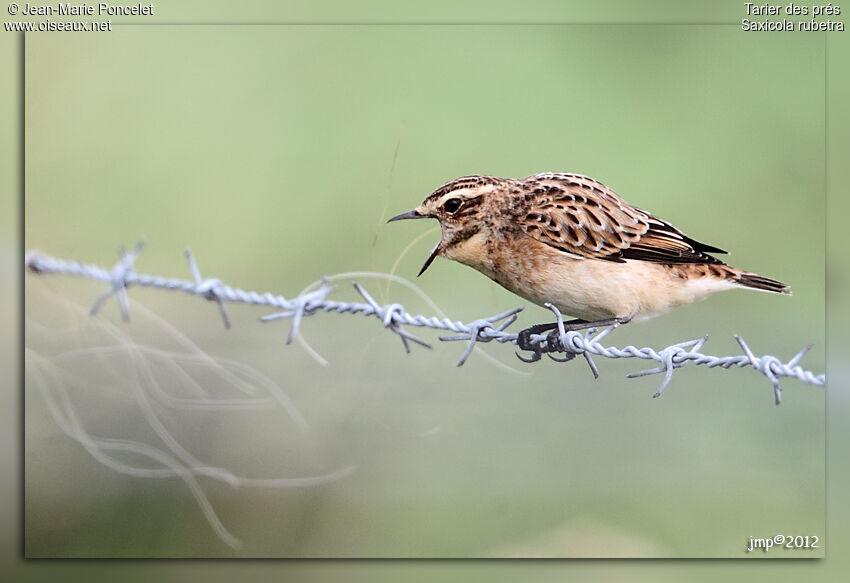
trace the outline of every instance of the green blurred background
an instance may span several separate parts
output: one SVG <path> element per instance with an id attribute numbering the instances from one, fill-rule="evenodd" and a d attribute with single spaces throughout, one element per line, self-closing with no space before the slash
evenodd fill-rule
<path id="1" fill-rule="evenodd" d="M 631 202 L 664 217 L 698 239 L 731 250 L 730 263 L 789 282 L 793 298 L 735 291 L 615 333 L 610 343 L 660 347 L 709 333 L 708 353 L 737 352 L 732 333 L 742 334 L 756 351 L 787 359 L 808 342 L 817 343 L 805 366 L 824 370 L 824 43 L 821 36 L 746 35 L 732 26 L 587 26 L 323 26 L 125 27 L 101 36 L 29 36 L 26 45 L 26 151 L 25 248 L 110 266 L 118 243 L 149 242 L 137 266 L 141 272 L 186 277 L 182 247 L 194 250 L 204 274 L 237 286 L 293 295 L 320 276 L 355 270 L 391 271 L 403 248 L 429 227 L 420 223 L 384 225 L 385 218 L 414 206 L 441 182 L 470 172 L 519 177 L 541 171 L 576 171 L 600 178 Z M 461 369 L 454 365 L 464 346 L 446 343 L 405 356 L 397 339 L 363 318 L 319 315 L 304 322 L 303 335 L 330 363 L 323 368 L 297 346 L 284 346 L 288 323 L 258 324 L 262 309 L 233 309 L 234 330 L 224 331 L 212 306 L 177 295 L 135 290 L 130 297 L 167 320 L 210 355 L 247 364 L 278 383 L 311 425 L 295 447 L 291 423 L 265 415 L 161 412 L 202 460 L 256 477 L 305 475 L 354 465 L 354 475 L 327 485 L 283 490 L 236 489 L 201 480 L 222 521 L 244 546 L 234 552 L 214 535 L 182 482 L 141 480 L 114 474 L 61 434 L 47 411 L 35 378 L 27 376 L 25 549 L 28 557 L 128 556 L 423 557 L 517 556 L 742 557 L 750 537 L 780 533 L 824 536 L 824 390 L 787 380 L 782 407 L 773 407 L 770 383 L 750 370 L 682 370 L 660 400 L 650 398 L 661 378 L 624 379 L 641 363 L 600 361 L 601 378 L 594 382 L 583 363 L 521 365 L 506 346 L 487 346 L 485 352 L 521 373 L 509 373 L 477 354 Z M 85 345 L 92 324 L 69 318 L 65 299 L 86 307 L 102 286 L 56 278 L 26 277 L 28 349 L 44 357 Z M 439 260 L 417 283 L 453 318 L 469 321 L 525 303 L 465 267 Z M 107 356 L 92 363 L 79 359 L 92 385 L 74 398 L 102 437 L 145 431 L 143 418 L 135 418 L 131 384 L 104 385 L 98 366 L 116 366 Z M 404 288 L 360 279 L 378 297 L 429 315 L 433 311 Z M 101 315 L 139 343 L 167 342 L 165 332 L 122 324 L 110 303 Z M 412 279 L 439 234 L 416 241 L 396 273 Z M 49 330 L 72 324 L 85 331 L 59 348 Z M 520 324 L 547 321 L 547 312 L 529 305 Z M 819 550 L 767 556 L 824 556 Z M 342 281 L 341 297 L 356 298 Z"/>
<path id="2" fill-rule="evenodd" d="M 603 27 L 495 28 L 412 28 L 388 41 L 392 28 L 250 30 L 244 35 L 212 33 L 173 34 L 166 47 L 126 35 L 110 39 L 28 38 L 27 244 L 57 255 L 111 263 L 114 243 L 146 235 L 150 244 L 138 266 L 144 271 L 182 275 L 181 248 L 188 244 L 198 253 L 203 272 L 236 284 L 292 294 L 323 273 L 358 268 L 389 269 L 403 247 L 425 227 L 383 228 L 376 217 L 408 209 L 441 181 L 469 171 L 517 175 L 544 170 L 579 170 L 604 180 L 631 201 L 673 221 L 694 236 L 732 250 L 734 263 L 787 281 L 796 289 L 792 299 L 733 292 L 634 329 L 624 328 L 611 340 L 659 346 L 710 331 L 709 348 L 734 351 L 728 332 L 738 331 L 759 349 L 787 357 L 808 340 L 820 343 L 807 363 L 822 371 L 822 239 L 807 237 L 823 225 L 823 38 L 737 34 L 729 27 Z M 661 400 L 649 400 L 657 379 L 622 381 L 629 363 L 600 362 L 603 378 L 592 384 L 585 369 L 541 362 L 531 378 L 507 376 L 476 356 L 459 371 L 452 366 L 462 347 L 448 344 L 403 360 L 397 342 L 368 322 L 321 316 L 305 323 L 305 334 L 331 361 L 322 371 L 297 347 L 282 348 L 286 327 L 258 326 L 253 309 L 236 311 L 236 329 L 226 334 L 216 327 L 214 308 L 183 298 L 136 291 L 132 297 L 166 317 L 216 356 L 242 359 L 276 378 L 311 421 L 316 451 L 331 465 L 358 464 L 355 476 L 313 492 L 217 491 L 221 518 L 245 542 L 244 555 L 323 554 L 322 541 L 361 555 L 382 544 L 386 554 L 597 554 L 738 556 L 752 528 L 823 528 L 823 393 L 786 381 L 785 406 L 772 408 L 769 385 L 750 371 L 681 371 Z M 37 394 L 28 395 L 28 411 L 43 415 L 26 452 L 40 461 L 42 484 L 28 482 L 28 508 L 43 503 L 28 523 L 27 552 L 60 555 L 228 555 L 181 486 L 117 479 L 51 428 Z M 462 266 L 438 262 L 420 283 L 452 316 L 468 319 L 516 305 L 518 301 Z M 100 290 L 96 285 L 27 278 L 29 315 L 69 297 L 84 306 Z M 307 217 L 319 208 L 337 240 L 307 236 Z M 398 273 L 412 276 L 437 233 L 403 259 Z M 265 458 L 273 453 L 277 428 L 261 426 Z M 487 347 L 497 359 L 516 367 L 509 351 Z M 831 91 L 840 95 L 845 79 L 833 74 Z M 255 72 L 244 58 L 261 47 Z M 396 286 L 390 296 L 419 307 Z M 531 307 L 527 324 L 546 317 Z M 272 244 L 257 241 L 260 233 L 275 236 Z M 306 565 L 290 576 L 310 578 Z"/>

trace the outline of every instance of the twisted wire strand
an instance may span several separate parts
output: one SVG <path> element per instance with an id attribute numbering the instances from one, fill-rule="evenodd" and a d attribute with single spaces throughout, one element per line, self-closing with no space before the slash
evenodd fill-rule
<path id="1" fill-rule="evenodd" d="M 130 251 L 119 248 L 120 259 L 110 270 L 98 265 L 54 258 L 36 251 L 25 253 L 25 267 L 31 274 L 63 274 L 105 282 L 110 285 L 95 301 L 90 312 L 95 315 L 110 297 L 116 296 L 123 319 L 129 320 L 129 303 L 127 289 L 132 286 L 179 291 L 216 302 L 226 328 L 231 326 L 225 303 L 241 303 L 271 307 L 280 310 L 260 318 L 264 322 L 285 318 L 291 321 L 287 343 L 292 343 L 304 319 L 319 312 L 362 315 L 379 319 L 384 327 L 399 336 L 406 351 L 410 352 L 410 342 L 429 348 L 430 344 L 411 334 L 405 327 L 431 328 L 456 333 L 451 336 L 441 336 L 440 341 L 466 341 L 467 346 L 458 363 L 462 366 L 478 342 L 517 343 L 518 334 L 505 330 L 516 321 L 521 307 L 467 323 L 449 319 L 411 314 L 399 303 L 380 305 L 358 282 L 351 282 L 364 301 L 352 302 L 328 299 L 337 288 L 324 281 L 317 289 L 289 299 L 282 295 L 245 290 L 227 285 L 217 278 L 203 278 L 193 254 L 185 249 L 191 280 L 136 273 L 134 265 L 144 246 L 142 240 Z M 623 347 L 605 346 L 600 342 L 617 327 L 612 325 L 599 331 L 592 328 L 582 332 L 565 330 L 563 317 L 556 307 L 546 304 L 555 314 L 558 330 L 550 335 L 531 335 L 531 343 L 554 360 L 566 362 L 581 354 L 594 375 L 598 378 L 598 369 L 592 357 L 641 359 L 656 361 L 657 367 L 628 374 L 628 378 L 659 374 L 665 375 L 653 397 L 660 396 L 671 380 L 675 370 L 689 364 L 711 368 L 750 367 L 765 376 L 772 383 L 776 405 L 781 404 L 780 378 L 793 378 L 810 385 L 825 386 L 825 376 L 802 368 L 798 363 L 813 345 L 808 345 L 787 362 L 768 354 L 757 356 L 740 336 L 734 335 L 744 354 L 719 357 L 700 353 L 708 337 L 681 342 L 659 350 L 648 347 L 639 348 L 631 345 Z M 551 352 L 564 353 L 564 358 L 552 356 Z"/>

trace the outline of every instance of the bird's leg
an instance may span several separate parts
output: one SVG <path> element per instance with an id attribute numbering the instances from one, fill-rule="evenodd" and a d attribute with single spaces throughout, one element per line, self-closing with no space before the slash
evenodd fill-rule
<path id="1" fill-rule="evenodd" d="M 517 345 L 521 350 L 529 351 L 533 354 L 527 359 L 517 354 L 518 358 L 525 362 L 537 362 L 543 353 L 558 352 L 564 350 L 560 343 L 560 335 L 557 322 L 535 325 L 518 332 Z M 632 319 L 629 317 L 617 317 L 602 320 L 590 321 L 579 319 L 570 320 L 563 323 L 565 332 L 623 324 L 627 323 Z M 531 343 L 531 336 L 538 335 L 551 330 L 545 342 Z"/>

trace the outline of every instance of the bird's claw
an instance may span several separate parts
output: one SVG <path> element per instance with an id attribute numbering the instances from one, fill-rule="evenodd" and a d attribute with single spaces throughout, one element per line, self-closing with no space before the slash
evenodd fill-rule
<path id="1" fill-rule="evenodd" d="M 531 363 L 539 361 L 543 354 L 547 354 L 551 359 L 561 362 L 566 362 L 573 359 L 576 355 L 568 354 L 563 359 L 553 357 L 550 353 L 564 351 L 560 338 L 559 332 L 555 330 L 549 333 L 546 337 L 545 341 L 536 342 L 532 342 L 531 336 L 540 333 L 540 327 L 532 327 L 520 331 L 517 336 L 517 346 L 522 350 L 527 351 L 532 353 L 530 357 L 525 358 L 516 352 L 517 357 L 522 361 L 527 363 Z"/>

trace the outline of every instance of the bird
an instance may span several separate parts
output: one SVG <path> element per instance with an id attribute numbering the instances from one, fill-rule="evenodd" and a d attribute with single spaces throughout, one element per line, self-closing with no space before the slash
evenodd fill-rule
<path id="1" fill-rule="evenodd" d="M 540 306 L 554 305 L 560 311 L 576 318 L 565 323 L 568 331 L 645 320 L 679 306 L 689 304 L 722 290 L 741 288 L 790 295 L 790 288 L 779 281 L 727 265 L 714 255 L 727 253 L 723 249 L 696 241 L 668 222 L 625 201 L 609 187 L 594 179 L 580 174 L 548 172 L 517 179 L 482 175 L 462 176 L 439 186 L 415 209 L 393 216 L 389 221 L 432 218 L 439 221 L 443 234 L 417 275 L 423 274 L 438 256 L 470 266 L 513 293 Z M 533 350 L 530 335 L 557 328 L 556 322 L 524 329 L 517 343 L 521 348 Z"/>

